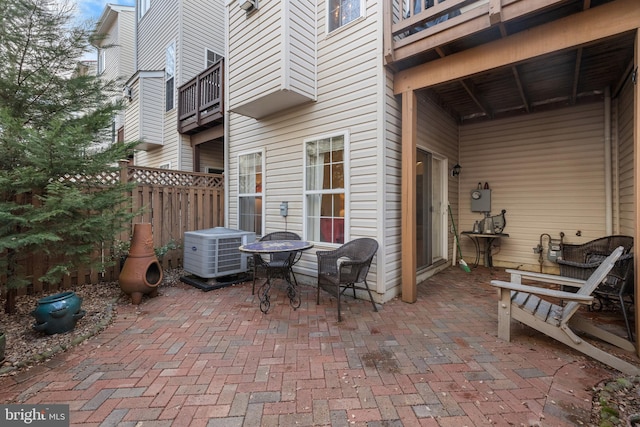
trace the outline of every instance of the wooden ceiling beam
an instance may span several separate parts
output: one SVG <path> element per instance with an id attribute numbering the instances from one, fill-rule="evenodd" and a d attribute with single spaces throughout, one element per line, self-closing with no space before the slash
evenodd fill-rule
<path id="1" fill-rule="evenodd" d="M 640 19 L 640 10 L 637 6 L 637 0 L 616 0 L 597 7 L 511 35 L 505 38 L 456 53 L 397 73 L 394 84 L 394 93 L 398 94 L 464 78 L 468 76 L 494 69 L 513 65 L 545 55 L 574 48 L 625 32 L 637 30 Z"/>
<path id="2" fill-rule="evenodd" d="M 519 94 L 526 112 L 531 112 L 531 106 L 529 101 L 528 96 L 523 86 L 521 77 L 520 77 L 518 69 L 516 65 L 511 67 L 514 76 L 515 82 L 517 86 Z"/>
<path id="3" fill-rule="evenodd" d="M 475 85 L 471 79 L 462 79 L 460 83 L 474 103 L 480 108 L 485 116 L 492 118 L 493 116 L 492 110 L 489 106 L 485 99 L 479 94 Z M 447 56 L 446 47 L 437 47 L 435 50 L 441 58 Z M 462 120 L 461 116 L 456 115 L 458 121 Z M 435 92 L 429 91 L 431 93 L 435 95 Z M 501 28 L 505 27 L 500 23 Z"/>
<path id="4" fill-rule="evenodd" d="M 463 87 L 473 101 L 482 111 L 488 118 L 493 118 L 493 114 L 492 110 L 483 98 L 479 93 L 476 86 L 471 79 L 464 79 L 460 81 L 460 82 Z"/>
<path id="5" fill-rule="evenodd" d="M 428 98 L 441 109 L 444 111 L 459 124 L 462 123 L 463 119 L 458 112 L 453 109 L 450 105 L 443 101 L 441 97 L 432 89 L 426 89 L 423 94 Z"/>
<path id="6" fill-rule="evenodd" d="M 523 85 L 519 72 L 517 65 L 513 65 L 511 68 L 515 83 L 518 89 L 518 92 L 523 104 L 524 108 L 526 112 L 530 112 L 531 107 L 529 102 L 528 97 Z M 500 22 L 499 27 L 500 33 L 502 38 L 508 37 L 508 34 L 505 25 Z"/>
<path id="7" fill-rule="evenodd" d="M 616 98 L 619 94 L 627 80 L 631 74 L 632 71 L 634 66 L 634 60 L 632 59 L 623 73 L 621 78 L 616 85 L 615 88 L 612 93 L 612 98 Z"/>
<path id="8" fill-rule="evenodd" d="M 576 52 L 576 57 L 574 70 L 573 77 L 573 85 L 570 100 L 571 105 L 575 105 L 577 98 L 577 94 L 580 75 L 580 71 L 583 54 L 583 48 L 579 47 Z"/>

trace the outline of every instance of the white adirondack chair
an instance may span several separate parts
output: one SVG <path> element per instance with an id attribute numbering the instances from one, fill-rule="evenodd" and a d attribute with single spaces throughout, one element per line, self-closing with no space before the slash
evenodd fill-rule
<path id="1" fill-rule="evenodd" d="M 573 329 L 579 330 L 628 351 L 635 351 L 633 344 L 623 338 L 602 329 L 578 314 L 579 304 L 590 305 L 594 298 L 592 294 L 597 287 L 607 276 L 617 260 L 623 252 L 623 247 L 617 247 L 586 281 L 558 276 L 511 270 L 511 282 L 492 280 L 491 285 L 499 288 L 498 317 L 498 337 L 510 342 L 510 323 L 513 318 L 595 359 L 628 375 L 640 375 L 640 367 L 619 358 L 610 353 L 595 346 L 579 337 Z M 520 284 L 522 278 L 580 288 L 576 293 L 547 288 Z M 562 300 L 565 304 L 560 306 L 540 297 L 550 297 Z"/>

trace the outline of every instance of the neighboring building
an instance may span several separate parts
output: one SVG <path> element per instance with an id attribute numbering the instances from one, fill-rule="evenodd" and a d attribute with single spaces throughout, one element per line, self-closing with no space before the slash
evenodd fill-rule
<path id="1" fill-rule="evenodd" d="M 121 87 L 125 88 L 124 82 L 132 75 L 135 70 L 135 8 L 130 6 L 123 6 L 112 4 L 107 4 L 97 23 L 94 31 L 96 38 L 94 45 L 97 51 L 97 60 L 94 64 L 94 70 L 96 74 L 106 81 L 119 81 Z M 114 118 L 110 140 L 104 143 L 111 143 L 124 140 L 124 120 L 125 112 L 123 111 Z M 117 99 L 128 95 L 126 89 L 116 95 Z"/>
<path id="2" fill-rule="evenodd" d="M 299 280 L 315 283 L 316 265 L 315 250 L 329 249 L 356 237 L 373 237 L 381 244 L 368 281 L 380 303 L 401 294 L 404 301 L 415 302 L 417 282 L 449 266 L 456 257 L 447 206 L 451 206 L 458 231 L 470 230 L 483 213 L 471 211 L 471 191 L 487 182 L 492 192 L 491 214 L 506 210 L 508 237 L 494 241 L 494 265 L 547 271 L 556 267 L 531 250 L 547 235 L 578 243 L 608 234 L 637 234 L 634 187 L 639 125 L 638 88 L 632 82 L 640 15 L 636 0 L 457 0 L 437 1 L 410 0 L 321 0 L 305 2 L 286 0 L 226 1 L 228 22 L 227 147 L 228 226 L 262 234 L 286 228 L 315 243 L 314 250 L 306 252 L 296 267 Z M 475 251 L 469 239 L 461 241 L 466 259 Z M 280 203 L 288 201 L 288 216 L 280 216 Z M 460 176 L 449 173 L 456 163 L 462 166 Z"/>
<path id="3" fill-rule="evenodd" d="M 141 140 L 134 158 L 135 165 L 158 168 L 221 173 L 224 169 L 223 117 L 221 104 L 216 104 L 222 90 L 221 73 L 225 49 L 223 0 L 138 0 L 136 7 L 136 62 L 134 71 L 125 84 L 130 95 L 130 102 L 126 110 L 125 140 Z"/>

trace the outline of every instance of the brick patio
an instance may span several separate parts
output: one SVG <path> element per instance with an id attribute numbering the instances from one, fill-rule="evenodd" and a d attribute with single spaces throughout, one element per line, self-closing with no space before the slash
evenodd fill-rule
<path id="1" fill-rule="evenodd" d="M 496 291 L 487 284 L 492 279 L 488 270 L 480 267 L 469 274 L 453 267 L 419 285 L 418 302 L 409 305 L 397 299 L 383 305 L 376 314 L 368 301 L 345 299 L 342 324 L 337 323 L 336 301 L 323 291 L 321 305 L 315 305 L 315 288 L 302 285 L 302 306 L 294 311 L 289 305 L 284 290 L 277 285 L 272 291 L 271 310 L 265 315 L 259 311 L 257 296 L 251 296 L 251 282 L 206 293 L 184 284 L 162 288 L 159 297 L 144 300 L 140 306 L 119 305 L 114 322 L 98 336 L 30 370 L 0 380 L 0 400 L 4 403 L 69 403 L 72 426 L 372 426 L 561 426 L 590 425 L 591 387 L 616 373 L 514 321 L 511 344 L 497 339 Z"/>

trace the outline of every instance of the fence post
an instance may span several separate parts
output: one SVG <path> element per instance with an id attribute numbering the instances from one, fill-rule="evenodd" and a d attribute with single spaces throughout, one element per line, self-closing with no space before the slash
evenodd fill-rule
<path id="1" fill-rule="evenodd" d="M 123 183 L 127 183 L 128 181 L 128 169 L 129 161 L 127 160 L 121 160 L 117 163 L 119 163 L 120 169 L 120 182 Z"/>

